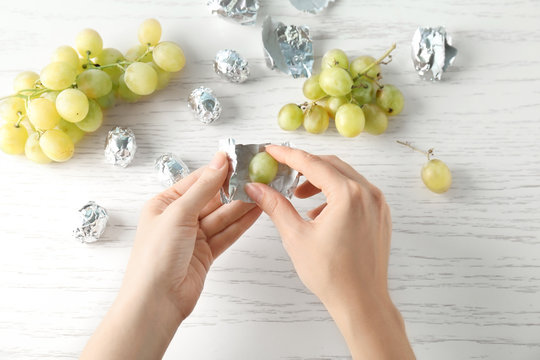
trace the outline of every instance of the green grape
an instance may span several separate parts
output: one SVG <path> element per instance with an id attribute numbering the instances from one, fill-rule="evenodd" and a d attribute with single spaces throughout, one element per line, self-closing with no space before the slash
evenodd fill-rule
<path id="1" fill-rule="evenodd" d="M 93 132 L 97 130 L 101 126 L 103 122 L 103 114 L 101 108 L 98 103 L 94 100 L 89 100 L 89 110 L 87 116 L 81 121 L 74 124 L 85 132 Z"/>
<path id="2" fill-rule="evenodd" d="M 325 132 L 327 130 L 329 123 L 329 116 L 326 110 L 322 106 L 318 105 L 312 105 L 307 111 L 304 116 L 304 120 L 303 124 L 306 131 L 310 133 L 317 134 Z"/>
<path id="3" fill-rule="evenodd" d="M 129 89 L 134 93 L 140 95 L 148 95 L 152 93 L 156 90 L 158 81 L 157 74 L 151 65 L 141 62 L 134 62 L 128 66 L 125 72 L 124 76 L 124 80 Z"/>
<path id="4" fill-rule="evenodd" d="M 343 50 L 337 49 L 328 50 L 324 55 L 322 59 L 321 65 L 321 69 L 325 69 L 335 67 L 340 67 L 344 69 L 348 69 L 349 65 L 347 56 Z"/>
<path id="5" fill-rule="evenodd" d="M 68 64 L 75 69 L 79 66 L 80 60 L 79 62 L 79 57 L 76 51 L 70 46 L 64 45 L 66 46 L 61 46 L 56 49 L 52 56 L 51 62 L 63 62 Z"/>
<path id="6" fill-rule="evenodd" d="M 88 60 L 81 57 L 80 59 L 79 57 L 79 64 L 76 70 L 77 75 L 78 75 L 84 71 L 85 71 L 87 66 Z"/>
<path id="7" fill-rule="evenodd" d="M 24 151 L 27 158 L 36 163 L 41 164 L 46 164 L 51 162 L 52 160 L 46 156 L 43 152 L 39 143 L 39 139 L 40 137 L 38 132 L 31 134 L 28 138 L 26 142 Z"/>
<path id="8" fill-rule="evenodd" d="M 85 133 L 84 131 L 79 128 L 76 124 L 69 122 L 63 119 L 62 118 L 57 126 L 57 130 L 58 129 L 65 133 L 71 139 L 74 144 L 76 144 L 84 137 Z"/>
<path id="9" fill-rule="evenodd" d="M 58 113 L 54 102 L 44 98 L 35 98 L 29 102 L 28 107 L 28 117 L 33 126 L 38 129 L 43 130 L 48 130 L 53 128 L 57 125 L 60 120 L 60 116 Z"/>
<path id="10" fill-rule="evenodd" d="M 253 182 L 268 184 L 276 177 L 278 170 L 278 163 L 271 155 L 264 151 L 256 154 L 251 160 L 249 164 L 249 179 Z"/>
<path id="11" fill-rule="evenodd" d="M 168 72 L 175 72 L 179 71 L 184 67 L 186 60 L 183 52 L 181 48 L 175 43 L 166 41 L 167 42 L 161 42 L 154 48 L 153 53 L 153 58 L 155 63 L 162 69 Z"/>
<path id="12" fill-rule="evenodd" d="M 0 127 L 0 149 L 7 154 L 16 155 L 24 153 L 25 145 L 28 137 L 28 133 L 25 127 L 21 126 L 17 127 L 13 124 L 8 123 Z"/>
<path id="13" fill-rule="evenodd" d="M 398 115 L 402 110 L 404 106 L 404 99 L 402 94 L 400 90 L 396 87 L 392 85 L 385 85 L 377 91 L 376 96 L 376 101 L 378 106 L 385 111 L 387 115 Z"/>
<path id="14" fill-rule="evenodd" d="M 119 79 L 119 82 L 117 90 L 117 96 L 128 102 L 135 102 L 139 100 L 141 96 L 134 93 L 129 89 L 124 80 L 124 74 L 122 74 Z"/>
<path id="15" fill-rule="evenodd" d="M 61 91 L 48 91 L 44 93 L 39 97 L 47 99 L 53 102 L 54 104 L 56 101 L 57 97 L 60 92 Z"/>
<path id="16" fill-rule="evenodd" d="M 388 118 L 384 111 L 375 104 L 366 104 L 361 108 L 365 116 L 365 122 L 364 131 L 365 131 L 373 135 L 379 135 L 385 132 L 388 126 Z"/>
<path id="17" fill-rule="evenodd" d="M 157 76 L 157 86 L 156 90 L 160 90 L 166 87 L 170 80 L 172 74 L 169 72 L 165 71 L 158 66 L 153 62 L 149 63 L 156 72 Z"/>
<path id="18" fill-rule="evenodd" d="M 138 32 L 138 36 L 140 43 L 144 45 L 155 46 L 159 41 L 161 37 L 161 33 L 162 31 L 161 26 L 158 20 L 154 19 L 146 19 L 140 26 Z"/>
<path id="19" fill-rule="evenodd" d="M 335 67 L 324 69 L 321 73 L 319 79 L 319 84 L 323 91 L 327 94 L 333 96 L 344 96 L 350 93 L 353 83 L 352 79 L 348 72 L 344 69 L 340 67 Z"/>
<path id="20" fill-rule="evenodd" d="M 116 102 L 115 91 L 117 89 L 113 89 L 106 95 L 99 98 L 95 99 L 96 101 L 102 109 L 106 109 L 110 108 L 114 106 Z"/>
<path id="21" fill-rule="evenodd" d="M 76 78 L 76 70 L 72 66 L 67 63 L 63 62 L 53 62 L 48 65 L 41 71 L 40 75 L 40 79 L 43 85 L 47 88 L 53 90 L 61 90 L 65 89 L 69 87 L 75 82 Z"/>
<path id="22" fill-rule="evenodd" d="M 342 97 L 332 97 L 334 96 L 330 97 L 326 100 L 325 107 L 330 117 L 335 118 L 337 110 L 339 109 L 339 107 L 345 104 L 349 103 L 349 102 L 346 97 L 340 96 Z"/>
<path id="23" fill-rule="evenodd" d="M 15 77 L 13 85 L 13 88 L 16 93 L 22 90 L 29 89 L 33 89 L 35 86 L 35 82 L 39 79 L 39 75 L 36 73 L 32 71 L 25 71 L 20 73 Z"/>
<path id="24" fill-rule="evenodd" d="M 9 97 L 3 101 L 0 105 L 0 116 L 5 122 L 15 124 L 19 119 L 19 114 L 22 115 L 26 114 L 25 102 L 23 98 L 17 97 Z"/>
<path id="25" fill-rule="evenodd" d="M 354 137 L 360 134 L 364 128 L 365 124 L 365 118 L 364 114 L 362 110 L 358 105 L 354 104 L 347 104 L 340 106 L 336 113 L 335 122 L 336 128 L 340 134 L 346 137 Z"/>
<path id="26" fill-rule="evenodd" d="M 319 79 L 320 75 L 313 75 L 304 82 L 303 89 L 303 93 L 305 97 L 311 100 L 318 100 L 328 95 L 326 95 L 326 94 L 321 88 L 319 84 Z"/>
<path id="27" fill-rule="evenodd" d="M 118 63 L 124 61 L 124 57 L 122 53 L 118 50 L 114 48 L 105 48 L 95 59 L 96 63 L 102 66 Z M 118 78 L 123 74 L 123 70 L 117 66 L 102 68 L 101 70 L 108 74 L 113 84 L 118 84 Z"/>
<path id="28" fill-rule="evenodd" d="M 88 69 L 79 74 L 77 78 L 77 87 L 86 94 L 87 97 L 92 98 L 97 98 L 103 96 L 107 94 L 111 91 L 112 87 L 112 81 L 108 74 L 102 70 L 96 69 Z"/>
<path id="29" fill-rule="evenodd" d="M 371 103 L 375 101 L 376 85 L 372 81 L 364 77 L 361 77 L 355 81 L 352 89 L 351 94 L 355 101 L 360 105 Z"/>
<path id="30" fill-rule="evenodd" d="M 353 78 L 356 78 L 359 74 L 363 74 L 363 73 L 367 67 L 376 62 L 376 59 L 370 56 L 360 56 L 352 61 L 350 65 L 350 73 Z M 380 78 L 381 69 L 379 64 L 376 64 L 369 69 L 366 74 L 369 78 L 376 79 Z"/>
<path id="31" fill-rule="evenodd" d="M 86 59 L 89 55 L 90 59 L 99 55 L 103 48 L 103 42 L 101 37 L 98 32 L 92 29 L 83 29 L 77 36 L 75 42 L 76 48 L 79 54 Z"/>
<path id="32" fill-rule="evenodd" d="M 81 90 L 77 89 L 67 89 L 58 94 L 56 101 L 56 107 L 61 117 L 67 121 L 75 123 L 83 120 L 86 116 L 89 110 L 89 102 L 87 97 Z"/>
<path id="33" fill-rule="evenodd" d="M 127 51 L 125 55 L 125 59 L 132 62 L 136 61 L 145 62 L 149 62 L 153 60 L 153 56 L 152 52 L 149 52 L 145 55 L 144 55 L 148 48 L 146 45 L 143 45 L 139 44 L 132 47 Z"/>
<path id="34" fill-rule="evenodd" d="M 295 130 L 303 124 L 304 118 L 304 114 L 301 108 L 297 104 L 291 103 L 283 106 L 280 110 L 278 116 L 278 123 L 281 129 L 289 131 Z"/>
<path id="35" fill-rule="evenodd" d="M 427 188 L 432 191 L 436 193 L 443 193 L 447 191 L 450 187 L 452 182 L 452 178 L 451 173 L 447 165 L 442 161 L 438 159 L 432 159 L 427 162 L 423 167 L 421 172 L 421 176 L 424 183 Z"/>
<path id="36" fill-rule="evenodd" d="M 63 162 L 69 160 L 73 156 L 74 150 L 74 146 L 73 142 L 69 136 L 65 133 L 60 130 L 56 129 L 52 129 L 45 132 L 41 135 L 39 143 L 42 150 L 44 154 L 52 160 L 58 162 Z"/>

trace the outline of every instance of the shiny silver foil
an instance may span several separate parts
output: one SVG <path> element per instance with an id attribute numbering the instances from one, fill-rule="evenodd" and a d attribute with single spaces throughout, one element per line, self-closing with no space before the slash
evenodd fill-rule
<path id="1" fill-rule="evenodd" d="M 434 81 L 441 80 L 443 72 L 452 64 L 457 54 L 457 49 L 451 46 L 452 42 L 444 27 L 419 27 L 414 34 L 412 41 L 412 58 L 415 69 L 422 79 Z"/>
<path id="2" fill-rule="evenodd" d="M 228 20 L 244 25 L 255 25 L 259 8 L 259 0 L 209 0 L 207 3 L 211 10 L 212 14 L 217 14 Z"/>
<path id="3" fill-rule="evenodd" d="M 108 214 L 105 208 L 98 205 L 91 200 L 78 211 L 77 227 L 73 230 L 73 236 L 78 240 L 84 243 L 90 243 L 98 241 L 106 227 L 108 219 Z"/>
<path id="4" fill-rule="evenodd" d="M 249 176 L 249 164 L 254 155 L 265 150 L 265 146 L 270 144 L 237 144 L 233 138 L 220 140 L 219 145 L 219 150 L 227 153 L 229 160 L 229 173 L 225 182 L 220 192 L 222 203 L 226 204 L 236 200 L 252 203 L 251 198 L 245 193 L 244 188 L 246 184 L 251 182 Z M 278 172 L 273 181 L 268 185 L 290 199 L 294 193 L 299 181 L 299 173 L 295 170 L 284 164 L 279 163 Z M 289 146 L 288 142 L 281 145 Z"/>
<path id="5" fill-rule="evenodd" d="M 133 159 L 137 148 L 135 136 L 132 130 L 128 128 L 116 127 L 108 132 L 104 153 L 106 160 L 108 163 L 123 167 L 127 167 Z"/>
<path id="6" fill-rule="evenodd" d="M 213 65 L 214 71 L 222 78 L 235 83 L 241 83 L 247 80 L 250 74 L 249 70 L 248 63 L 239 53 L 233 50 L 226 49 L 218 51 L 214 60 Z"/>
<path id="7" fill-rule="evenodd" d="M 154 167 L 158 177 L 160 181 L 164 186 L 169 187 L 173 185 L 173 184 L 189 175 L 190 171 L 186 164 L 181 160 L 175 157 L 175 155 L 171 153 L 166 153 L 161 155 L 155 160 Z"/>
<path id="8" fill-rule="evenodd" d="M 189 107 L 192 111 L 198 120 L 205 124 L 209 124 L 219 119 L 222 109 L 221 105 L 218 99 L 213 95 L 213 91 L 210 89 L 202 86 L 192 91 L 188 98 L 188 103 Z"/>
<path id="9" fill-rule="evenodd" d="M 308 26 L 299 26 L 289 25 L 287 26 L 280 22 L 274 23 L 269 15 L 264 22 L 262 32 L 262 37 L 265 53 L 266 64 L 271 69 L 277 69 L 282 72 L 293 76 L 294 78 L 311 76 L 314 58 L 313 53 L 312 41 L 310 37 Z"/>
<path id="10" fill-rule="evenodd" d="M 336 0 L 290 0 L 292 5 L 299 10 L 310 13 L 314 14 L 318 13 L 326 8 L 329 4 L 334 2 Z"/>

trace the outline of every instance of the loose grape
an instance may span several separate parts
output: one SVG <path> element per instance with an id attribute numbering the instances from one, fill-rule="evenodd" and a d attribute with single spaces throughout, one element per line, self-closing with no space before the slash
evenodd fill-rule
<path id="1" fill-rule="evenodd" d="M 28 107 L 28 117 L 33 126 L 38 129 L 43 130 L 48 130 L 53 128 L 57 125 L 60 120 L 60 116 L 58 113 L 54 103 L 48 99 L 42 98 L 35 98 L 29 102 Z"/>
<path id="2" fill-rule="evenodd" d="M 46 164 L 51 162 L 52 160 L 46 156 L 43 152 L 39 143 L 39 137 L 40 139 L 39 133 L 32 133 L 28 138 L 26 142 L 24 151 L 27 158 L 36 163 L 41 164 Z"/>
<path id="3" fill-rule="evenodd" d="M 13 85 L 14 92 L 18 92 L 22 90 L 29 89 L 33 89 L 36 81 L 39 80 L 39 75 L 36 73 L 32 71 L 25 71 L 20 73 L 15 77 Z"/>
<path id="4" fill-rule="evenodd" d="M 39 143 L 42 150 L 45 155 L 54 161 L 59 162 L 63 162 L 69 160 L 73 156 L 74 150 L 74 146 L 73 142 L 69 136 L 65 133 L 60 130 L 56 129 L 52 129 L 45 132 L 41 135 Z"/>
<path id="5" fill-rule="evenodd" d="M 161 26 L 158 20 L 154 19 L 146 19 L 140 26 L 138 32 L 138 36 L 140 43 L 144 45 L 155 46 L 159 41 L 161 37 L 161 33 L 162 31 Z"/>
<path id="6" fill-rule="evenodd" d="M 69 87 L 75 82 L 76 76 L 76 70 L 72 66 L 67 63 L 63 62 L 53 62 L 48 65 L 41 71 L 40 75 L 40 79 L 43 85 L 48 88 L 52 90 L 61 90 L 65 89 Z"/>
<path id="7" fill-rule="evenodd" d="M 353 82 L 351 77 L 348 72 L 344 69 L 340 67 L 335 67 L 324 69 L 321 73 L 319 79 L 319 84 L 323 91 L 327 94 L 333 96 L 344 96 L 350 93 Z"/>
<path id="8" fill-rule="evenodd" d="M 181 48 L 176 44 L 172 42 L 161 42 L 153 49 L 153 58 L 155 63 L 162 69 L 169 72 L 175 72 L 180 71 L 184 67 L 185 63 L 185 57 L 183 52 Z"/>
<path id="9" fill-rule="evenodd" d="M 124 80 L 129 89 L 134 93 L 140 95 L 148 95 L 152 93 L 156 90 L 158 80 L 156 71 L 149 64 L 141 62 L 136 62 L 129 65 L 126 70 L 124 76 Z"/>
<path id="10" fill-rule="evenodd" d="M 444 162 L 438 159 L 432 159 L 427 162 L 423 167 L 421 172 L 421 176 L 424 183 L 427 188 L 432 191 L 436 193 L 443 193 L 447 191 L 450 187 L 452 182 L 452 178 L 450 170 Z"/>
<path id="11" fill-rule="evenodd" d="M 124 74 L 122 74 L 119 79 L 119 82 L 117 90 L 117 96 L 128 102 L 135 102 L 139 100 L 141 96 L 134 93 L 129 89 L 124 80 Z"/>
<path id="12" fill-rule="evenodd" d="M 329 122 L 329 116 L 326 110 L 322 106 L 318 105 L 314 105 L 309 108 L 304 116 L 304 120 L 303 124 L 306 131 L 310 133 L 316 134 L 323 133 L 328 128 Z"/>
<path id="13" fill-rule="evenodd" d="M 303 124 L 304 118 L 304 114 L 301 108 L 297 104 L 291 103 L 283 106 L 280 110 L 278 116 L 278 123 L 280 127 L 284 130 L 290 131 L 295 130 Z"/>
<path id="14" fill-rule="evenodd" d="M 106 48 L 96 57 L 95 61 L 101 66 L 104 66 L 117 63 L 124 61 L 124 57 L 122 53 L 118 50 L 114 48 Z M 111 79 L 113 84 L 118 84 L 118 78 L 123 74 L 123 70 L 116 66 L 111 67 L 107 67 L 102 69 L 101 70 L 107 73 Z"/>
<path id="15" fill-rule="evenodd" d="M 346 97 L 332 97 L 334 96 L 330 97 L 326 100 L 325 107 L 330 117 L 335 118 L 337 110 L 339 109 L 339 107 L 345 104 L 349 103 L 349 102 Z"/>
<path id="16" fill-rule="evenodd" d="M 402 110 L 404 106 L 404 99 L 402 94 L 400 90 L 396 87 L 392 85 L 385 85 L 377 91 L 376 95 L 376 99 L 377 105 L 383 109 L 388 115 L 398 115 Z"/>
<path id="17" fill-rule="evenodd" d="M 84 131 L 79 128 L 76 124 L 66 121 L 62 118 L 57 126 L 57 128 L 68 135 L 74 144 L 76 144 L 84 137 L 85 133 Z"/>
<path id="18" fill-rule="evenodd" d="M 15 155 L 24 153 L 25 145 L 28 137 L 28 133 L 26 129 L 22 126 L 17 127 L 13 124 L 5 124 L 0 127 L 0 149 L 4 152 L 8 154 Z"/>
<path id="19" fill-rule="evenodd" d="M 355 81 L 351 94 L 355 101 L 360 105 L 366 104 L 374 102 L 375 98 L 376 90 L 375 84 L 370 80 L 364 77 L 361 77 Z"/>
<path id="20" fill-rule="evenodd" d="M 313 75 L 304 82 L 303 89 L 303 93 L 305 97 L 311 100 L 318 100 L 326 96 L 326 94 L 321 88 L 319 84 L 319 79 L 320 75 Z"/>
<path id="21" fill-rule="evenodd" d="M 336 114 L 335 118 L 335 122 L 336 128 L 340 134 L 346 137 L 354 137 L 360 134 L 364 128 L 365 122 L 365 118 L 364 114 L 362 110 L 358 105 L 354 104 L 346 104 L 339 107 Z"/>
<path id="22" fill-rule="evenodd" d="M 85 118 L 89 110 L 89 102 L 87 97 L 81 90 L 77 89 L 66 89 L 59 94 L 56 99 L 56 107 L 61 117 L 66 120 L 70 122 L 79 122 Z"/>
<path id="23" fill-rule="evenodd" d="M 72 68 L 76 69 L 79 65 L 80 61 L 79 62 L 79 57 L 76 51 L 70 46 L 64 45 L 66 46 L 61 46 L 56 49 L 52 56 L 51 62 L 63 62 L 69 64 Z"/>
<path id="24" fill-rule="evenodd" d="M 153 56 L 152 52 L 145 53 L 147 52 L 148 46 L 139 44 L 134 46 L 129 49 L 128 50 L 125 55 L 125 59 L 133 62 L 136 61 L 145 62 L 149 62 L 153 60 Z"/>
<path id="25" fill-rule="evenodd" d="M 98 103 L 94 100 L 89 100 L 89 110 L 87 116 L 81 121 L 76 123 L 75 125 L 85 132 L 93 132 L 97 130 L 101 126 L 103 122 L 103 114 L 101 108 Z"/>
<path id="26" fill-rule="evenodd" d="M 348 69 L 349 65 L 347 56 L 343 50 L 337 49 L 333 49 L 326 52 L 322 58 L 321 69 L 324 69 L 334 67 L 340 67 L 344 69 Z"/>
<path id="27" fill-rule="evenodd" d="M 108 74 L 102 70 L 96 69 L 88 69 L 79 74 L 77 78 L 77 87 L 86 94 L 87 97 L 92 98 L 97 98 L 103 96 L 107 94 L 111 91 L 112 87 L 112 81 Z"/>
<path id="28" fill-rule="evenodd" d="M 19 114 L 23 116 L 26 112 L 25 103 L 24 99 L 17 97 L 9 97 L 3 101 L 0 105 L 0 116 L 5 122 L 15 124 L 19 119 Z"/>
<path id="29" fill-rule="evenodd" d="M 86 59 L 88 56 L 92 58 L 99 55 L 103 48 L 103 42 L 101 37 L 98 32 L 92 29 L 83 29 L 77 36 L 75 42 L 77 50 L 82 57 Z"/>
<path id="30" fill-rule="evenodd" d="M 375 104 L 366 104 L 361 108 L 365 116 L 365 122 L 364 131 L 365 131 L 373 135 L 379 135 L 385 132 L 388 126 L 388 118 L 384 111 L 379 107 Z"/>
<path id="31" fill-rule="evenodd" d="M 99 98 L 95 99 L 98 104 L 99 104 L 101 108 L 106 109 L 113 107 L 116 103 L 115 90 L 110 90 L 112 91 L 108 94 Z"/>
<path id="32" fill-rule="evenodd" d="M 156 90 L 159 90 L 165 88 L 169 82 L 171 77 L 171 73 L 163 70 L 153 62 L 149 63 L 156 72 L 157 76 L 157 86 Z"/>
<path id="33" fill-rule="evenodd" d="M 370 56 L 360 56 L 352 61 L 350 65 L 350 73 L 353 78 L 356 78 L 359 74 L 363 74 L 363 73 L 367 67 L 376 62 L 376 59 Z M 381 69 L 379 64 L 376 64 L 369 69 L 365 75 L 373 79 L 378 79 L 380 76 Z"/>
<path id="34" fill-rule="evenodd" d="M 268 184 L 276 177 L 278 169 L 278 163 L 271 155 L 266 152 L 259 152 L 252 158 L 249 164 L 249 179 L 253 182 Z"/>

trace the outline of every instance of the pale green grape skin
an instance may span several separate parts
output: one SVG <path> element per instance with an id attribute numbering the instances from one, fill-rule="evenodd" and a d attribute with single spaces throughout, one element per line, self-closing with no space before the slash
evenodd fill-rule
<path id="1" fill-rule="evenodd" d="M 103 96 L 107 94 L 111 91 L 112 87 L 112 81 L 108 74 L 102 70 L 96 69 L 88 69 L 79 74 L 77 78 L 77 87 L 86 94 L 87 97 L 92 98 L 97 98 Z"/>
<path id="2" fill-rule="evenodd" d="M 13 88 L 16 93 L 22 90 L 30 89 L 34 89 L 36 81 L 39 80 L 39 74 L 36 73 L 32 71 L 26 71 L 19 73 L 15 78 L 13 84 Z"/>
<path id="3" fill-rule="evenodd" d="M 52 162 L 52 160 L 46 156 L 43 152 L 39 143 L 39 137 L 40 139 L 39 133 L 32 133 L 28 138 L 25 145 L 25 156 L 30 160 L 36 163 L 41 164 L 46 164 Z"/>
<path id="4" fill-rule="evenodd" d="M 166 87 L 170 80 L 172 74 L 169 72 L 165 71 L 155 64 L 154 62 L 149 63 L 156 72 L 157 76 L 157 85 L 156 90 L 160 90 Z"/>
<path id="5" fill-rule="evenodd" d="M 12 155 L 24 154 L 25 144 L 28 137 L 28 133 L 25 127 L 21 126 L 17 127 L 13 124 L 7 123 L 0 127 L 0 149 L 5 153 Z"/>
<path id="6" fill-rule="evenodd" d="M 146 19 L 140 26 L 138 32 L 138 37 L 141 44 L 146 45 L 154 46 L 160 41 L 162 31 L 161 26 L 158 20 L 154 19 Z"/>
<path id="7" fill-rule="evenodd" d="M 102 109 L 107 109 L 111 108 L 116 104 L 116 100 L 115 93 L 116 89 L 114 89 L 106 95 L 99 98 L 95 99 L 96 101 Z"/>
<path id="8" fill-rule="evenodd" d="M 340 107 L 337 112 L 335 118 L 335 122 L 336 128 L 340 134 L 346 137 L 355 137 L 359 135 L 364 128 L 365 124 L 365 118 L 364 114 L 362 110 L 358 105 L 352 104 L 345 104 Z"/>
<path id="9" fill-rule="evenodd" d="M 371 103 L 375 101 L 376 85 L 370 80 L 364 77 L 362 77 L 354 82 L 353 88 L 351 94 L 354 99 L 358 105 L 362 105 Z"/>
<path id="10" fill-rule="evenodd" d="M 132 62 L 136 61 L 145 62 L 149 62 L 153 60 L 153 55 L 151 52 L 147 53 L 142 59 L 141 56 L 145 53 L 148 48 L 148 47 L 144 45 L 139 44 L 134 46 L 129 49 L 128 50 L 125 55 L 125 59 Z"/>
<path id="11" fill-rule="evenodd" d="M 447 165 L 442 161 L 438 159 L 432 159 L 427 162 L 423 167 L 421 172 L 421 176 L 424 183 L 427 188 L 433 192 L 441 194 L 447 191 L 450 187 L 452 183 L 452 178 L 451 173 Z"/>
<path id="12" fill-rule="evenodd" d="M 329 116 L 326 110 L 322 106 L 318 105 L 312 105 L 306 112 L 304 116 L 304 120 L 303 124 L 306 131 L 310 133 L 317 134 L 322 133 L 326 131 L 329 125 Z"/>
<path id="13" fill-rule="evenodd" d="M 100 54 L 96 57 L 95 62 L 101 66 L 104 66 L 121 62 L 125 60 L 123 54 L 118 50 L 114 48 L 104 48 Z M 118 78 L 123 74 L 123 70 L 116 66 L 107 67 L 101 70 L 108 74 L 113 84 L 118 84 Z"/>
<path id="14" fill-rule="evenodd" d="M 57 126 L 57 129 L 61 130 L 63 132 L 72 140 L 73 144 L 77 144 L 84 136 L 86 133 L 82 130 L 74 123 L 69 122 L 63 119 L 62 118 Z"/>
<path id="15" fill-rule="evenodd" d="M 373 63 L 376 62 L 376 59 L 370 56 L 360 56 L 352 61 L 350 65 L 350 73 L 353 78 L 356 78 L 359 74 L 363 73 L 366 68 Z M 379 64 L 376 64 L 368 70 L 366 74 L 369 78 L 376 79 L 380 78 L 381 69 Z"/>
<path id="16" fill-rule="evenodd" d="M 172 42 L 165 41 L 157 44 L 153 51 L 153 59 L 156 64 L 162 69 L 168 72 L 175 72 L 179 71 L 184 67 L 186 60 L 183 52 L 181 48 L 176 44 Z"/>
<path id="17" fill-rule="evenodd" d="M 63 162 L 69 160 L 73 156 L 74 152 L 74 146 L 73 142 L 69 136 L 65 133 L 58 129 L 52 129 L 45 132 L 41 135 L 39 143 L 42 150 L 44 154 L 52 160 L 58 162 Z"/>
<path id="18" fill-rule="evenodd" d="M 305 97 L 311 100 L 318 100 L 328 95 L 321 89 L 321 88 L 319 84 L 319 79 L 320 75 L 313 75 L 304 82 L 303 87 L 303 93 Z"/>
<path id="19" fill-rule="evenodd" d="M 134 93 L 129 89 L 124 80 L 124 74 L 122 74 L 119 79 L 119 82 L 117 90 L 117 96 L 122 99 L 128 102 L 135 102 L 139 100 L 141 96 Z"/>
<path id="20" fill-rule="evenodd" d="M 10 97 L 0 102 L 0 116 L 5 122 L 13 124 L 17 122 L 19 118 L 19 114 L 23 115 L 26 114 L 25 102 L 23 98 L 15 97 Z"/>
<path id="21" fill-rule="evenodd" d="M 340 96 L 342 97 L 332 97 L 334 96 L 330 97 L 326 100 L 325 107 L 327 111 L 331 118 L 335 118 L 336 113 L 340 106 L 341 106 L 350 102 L 349 101 L 346 97 Z"/>
<path id="22" fill-rule="evenodd" d="M 158 81 L 157 74 L 151 65 L 141 62 L 136 62 L 129 65 L 126 70 L 124 76 L 124 80 L 129 89 L 134 93 L 140 95 L 148 95 L 152 93 L 156 90 Z"/>
<path id="23" fill-rule="evenodd" d="M 379 135 L 385 132 L 388 126 L 388 118 L 384 111 L 375 104 L 366 104 L 361 108 L 365 116 L 365 122 L 364 131 L 370 134 L 375 135 Z"/>
<path id="24" fill-rule="evenodd" d="M 266 152 L 259 152 L 252 158 L 249 164 L 249 177 L 252 182 L 268 184 L 276 177 L 279 167 L 278 163 L 271 155 Z"/>
<path id="25" fill-rule="evenodd" d="M 333 96 L 344 96 L 350 93 L 353 85 L 352 79 L 348 72 L 344 69 L 340 67 L 335 67 L 324 69 L 321 73 L 319 79 L 319 84 L 322 90 L 327 94 Z"/>
<path id="26" fill-rule="evenodd" d="M 92 29 L 83 29 L 77 36 L 75 42 L 77 51 L 82 57 L 86 59 L 89 52 L 89 57 L 93 58 L 99 55 L 103 48 L 103 42 L 101 37 L 98 32 Z"/>
<path id="27" fill-rule="evenodd" d="M 344 69 L 348 69 L 349 63 L 347 56 L 343 50 L 339 49 L 334 49 L 327 51 L 324 55 L 322 59 L 321 65 L 321 69 L 324 69 L 334 67 L 340 67 Z"/>
<path id="28" fill-rule="evenodd" d="M 377 91 L 376 96 L 376 101 L 378 106 L 385 111 L 387 115 L 395 116 L 399 114 L 403 110 L 404 104 L 404 100 L 403 95 L 400 90 L 396 87 L 392 85 L 385 85 Z"/>
<path id="29" fill-rule="evenodd" d="M 44 93 L 43 93 L 40 97 L 47 99 L 55 103 L 58 95 L 59 95 L 60 91 L 48 91 Z"/>
<path id="30" fill-rule="evenodd" d="M 43 85 L 47 88 L 53 90 L 62 90 L 67 88 L 71 86 L 75 81 L 77 76 L 76 71 L 72 66 L 67 63 L 63 62 L 53 62 L 48 65 L 41 71 L 40 75 L 40 79 Z"/>
<path id="31" fill-rule="evenodd" d="M 52 56 L 51 62 L 63 62 L 69 64 L 72 68 L 76 69 L 79 65 L 80 61 L 79 62 L 79 57 L 76 51 L 70 46 L 65 45 L 57 48 Z"/>
<path id="32" fill-rule="evenodd" d="M 57 125 L 60 120 L 60 116 L 58 113 L 54 102 L 44 98 L 35 98 L 29 102 L 28 107 L 28 117 L 33 126 L 37 129 L 43 130 L 47 130 L 52 129 Z"/>
<path id="33" fill-rule="evenodd" d="M 93 132 L 97 130 L 102 125 L 103 121 L 103 113 L 98 103 L 94 100 L 89 100 L 89 110 L 87 116 L 81 121 L 74 124 L 85 132 Z"/>
<path id="34" fill-rule="evenodd" d="M 278 124 L 282 129 L 287 131 L 291 131 L 295 130 L 301 126 L 304 120 L 304 112 L 297 104 L 291 103 L 283 106 L 280 110 L 278 116 Z"/>
<path id="35" fill-rule="evenodd" d="M 56 101 L 56 107 L 61 117 L 67 121 L 75 123 L 83 120 L 86 116 L 89 110 L 89 101 L 87 97 L 81 90 L 77 89 L 67 89 L 58 94 Z"/>

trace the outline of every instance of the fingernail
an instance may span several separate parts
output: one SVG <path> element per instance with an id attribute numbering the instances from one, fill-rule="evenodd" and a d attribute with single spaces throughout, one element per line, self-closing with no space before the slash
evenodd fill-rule
<path id="1" fill-rule="evenodd" d="M 209 162 L 209 167 L 213 169 L 219 170 L 220 169 L 225 165 L 226 161 L 226 157 L 224 153 L 222 152 L 217 152 L 214 156 L 210 163 Z"/>
<path id="2" fill-rule="evenodd" d="M 263 194 L 263 192 L 259 185 L 253 183 L 249 183 L 244 186 L 245 191 L 251 199 L 258 203 L 259 203 L 262 198 Z"/>

